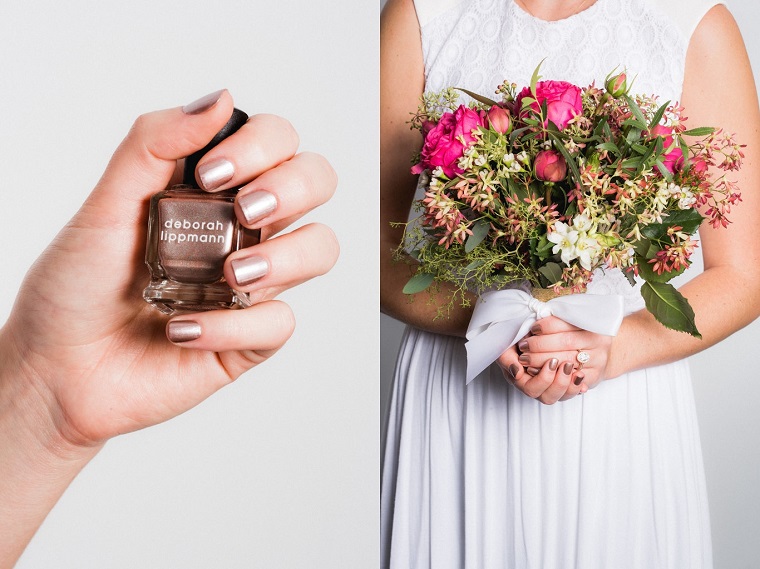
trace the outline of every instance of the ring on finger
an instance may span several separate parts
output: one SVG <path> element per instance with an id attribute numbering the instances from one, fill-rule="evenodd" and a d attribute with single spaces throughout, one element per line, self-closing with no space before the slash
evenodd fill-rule
<path id="1" fill-rule="evenodd" d="M 577 350 L 576 360 L 579 364 L 577 369 L 579 370 L 583 369 L 584 365 L 590 361 L 590 357 L 589 353 L 583 350 Z"/>

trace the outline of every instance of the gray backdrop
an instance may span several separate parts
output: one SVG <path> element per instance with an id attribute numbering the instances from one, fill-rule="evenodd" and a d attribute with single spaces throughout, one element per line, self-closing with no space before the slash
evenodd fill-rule
<path id="1" fill-rule="evenodd" d="M 289 117 L 301 135 L 302 147 L 328 156 L 341 177 L 335 200 L 307 219 L 331 224 L 342 243 L 342 257 L 333 272 L 282 296 L 293 306 L 298 323 L 294 338 L 272 359 L 183 416 L 159 426 L 113 440 L 80 475 L 47 520 L 18 565 L 20 569 L 249 568 L 368 568 L 377 564 L 378 412 L 377 247 L 358 235 L 377 235 L 378 149 L 377 126 L 377 5 L 359 0 L 251 2 L 237 1 L 28 2 L 4 0 L 0 6 L 0 149 L 4 206 L 0 207 L 0 323 L 6 319 L 23 276 L 30 264 L 79 206 L 97 180 L 112 153 L 139 113 L 183 104 L 226 86 L 240 107 L 250 113 L 269 112 Z"/>
<path id="2" fill-rule="evenodd" d="M 748 569 L 757 567 L 757 539 L 760 534 L 760 456 L 757 439 L 760 428 L 760 415 L 756 410 L 760 395 L 760 374 L 757 357 L 760 334 L 760 321 L 757 321 L 724 342 L 691 358 L 710 503 L 715 569 Z M 381 415 L 385 418 L 396 354 L 404 326 L 383 314 L 381 318 Z M 760 80 L 760 21 L 756 2 L 752 0 L 730 0 L 727 4 L 741 28 L 755 72 L 756 82 Z M 743 188 L 746 193 L 759 188 Z"/>

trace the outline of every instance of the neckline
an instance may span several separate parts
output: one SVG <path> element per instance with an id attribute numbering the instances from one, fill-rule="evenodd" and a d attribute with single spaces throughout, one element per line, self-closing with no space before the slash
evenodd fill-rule
<path id="1" fill-rule="evenodd" d="M 606 0 L 596 0 L 587 7 L 580 11 L 563 18 L 556 20 L 546 20 L 533 15 L 524 8 L 518 4 L 516 0 L 510 0 L 510 2 L 514 11 L 523 17 L 537 22 L 543 24 L 551 25 L 564 23 L 580 17 L 585 16 L 594 11 L 599 4 Z"/>

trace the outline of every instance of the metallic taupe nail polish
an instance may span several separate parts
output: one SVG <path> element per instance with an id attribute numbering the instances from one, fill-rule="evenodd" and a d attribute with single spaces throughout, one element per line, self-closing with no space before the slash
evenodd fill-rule
<path id="1" fill-rule="evenodd" d="M 262 190 L 258 190 L 238 197 L 238 204 L 248 224 L 252 224 L 264 218 L 268 215 L 275 211 L 278 205 L 276 197 L 272 193 Z"/>
<path id="2" fill-rule="evenodd" d="M 574 367 L 572 362 L 565 362 L 563 366 L 563 373 L 569 376 L 572 372 Z"/>
<path id="3" fill-rule="evenodd" d="M 529 375 L 536 376 L 540 371 L 540 369 L 533 367 L 528 367 L 527 369 L 526 367 L 526 371 Z"/>
<path id="4" fill-rule="evenodd" d="M 202 165 L 198 167 L 198 175 L 202 188 L 207 191 L 213 191 L 232 179 L 234 175 L 234 165 L 226 159 L 220 158 Z"/>
<path id="5" fill-rule="evenodd" d="M 530 332 L 534 335 L 540 335 L 542 332 L 541 326 L 539 324 L 535 324 L 530 328 Z"/>
<path id="6" fill-rule="evenodd" d="M 520 366 L 516 364 L 511 364 L 508 369 L 510 373 L 511 373 L 513 378 L 516 378 L 517 374 L 520 370 Z"/>
<path id="7" fill-rule="evenodd" d="M 146 254 L 146 262 L 152 278 L 143 294 L 144 299 L 164 313 L 173 314 L 178 311 L 196 311 L 250 306 L 250 301 L 247 294 L 232 289 L 223 277 L 223 268 L 226 257 L 232 252 L 259 243 L 259 231 L 247 229 L 240 225 L 235 214 L 234 205 L 237 188 L 211 194 L 200 189 L 195 182 L 195 168 L 204 154 L 243 125 L 247 119 L 247 114 L 235 109 L 231 119 L 206 147 L 185 159 L 184 183 L 154 195 L 150 200 L 149 221 Z"/>
<path id="8" fill-rule="evenodd" d="M 268 260 L 266 258 L 258 256 L 245 257 L 247 258 L 236 259 L 231 262 L 231 265 L 237 284 L 241 286 L 247 285 L 252 283 L 264 276 L 269 272 L 270 268 Z"/>
<path id="9" fill-rule="evenodd" d="M 214 106 L 220 98 L 224 90 L 219 90 L 204 96 L 182 107 L 182 109 L 185 114 L 193 115 L 202 113 Z"/>
<path id="10" fill-rule="evenodd" d="M 559 364 L 559 360 L 555 358 L 552 358 L 549 362 L 549 369 L 554 372 L 557 368 Z"/>
<path id="11" fill-rule="evenodd" d="M 520 363 L 527 364 L 531 363 L 530 362 L 530 356 L 525 354 L 521 354 L 518 359 Z"/>
<path id="12" fill-rule="evenodd" d="M 521 352 L 525 352 L 529 351 L 528 343 L 527 340 L 521 340 L 518 344 L 518 348 Z"/>
<path id="13" fill-rule="evenodd" d="M 585 378 L 585 376 L 581 375 L 577 375 L 574 381 L 574 384 L 577 386 L 581 384 Z"/>
<path id="14" fill-rule="evenodd" d="M 172 342 L 177 343 L 181 343 L 191 341 L 199 338 L 202 332 L 200 324 L 198 322 L 187 320 L 176 320 L 168 323 L 166 330 L 168 339 Z"/>

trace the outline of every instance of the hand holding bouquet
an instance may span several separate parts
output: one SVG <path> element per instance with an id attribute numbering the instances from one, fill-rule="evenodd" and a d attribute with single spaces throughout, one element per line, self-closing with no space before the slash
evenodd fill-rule
<path id="1" fill-rule="evenodd" d="M 609 75 L 602 90 L 593 84 L 583 88 L 561 81 L 539 81 L 538 68 L 529 86 L 519 90 L 507 81 L 498 86 L 499 102 L 462 90 L 475 100 L 467 106 L 459 104 L 456 89 L 426 94 L 411 124 L 422 131 L 426 140 L 411 172 L 421 174 L 426 195 L 417 204 L 423 215 L 407 227 L 403 246 L 420 264 L 404 290 L 410 294 L 422 291 L 436 281 L 453 283 L 460 299 L 466 303 L 466 291 L 482 293 L 525 280 L 535 289 L 548 289 L 555 295 L 584 292 L 596 268 L 620 268 L 634 285 L 638 276 L 647 309 L 665 326 L 699 337 L 690 305 L 669 281 L 689 267 L 697 242 L 693 237 L 704 220 L 716 228 L 728 226 L 731 207 L 741 200 L 739 192 L 725 174 L 740 167 L 743 147 L 723 131 L 705 127 L 686 129 L 682 106 L 659 102 L 655 96 L 630 95 L 625 72 Z"/>

